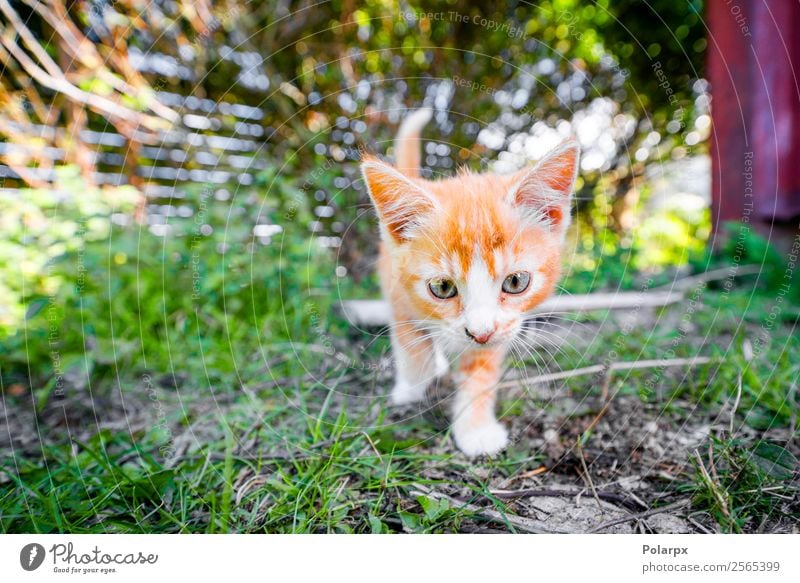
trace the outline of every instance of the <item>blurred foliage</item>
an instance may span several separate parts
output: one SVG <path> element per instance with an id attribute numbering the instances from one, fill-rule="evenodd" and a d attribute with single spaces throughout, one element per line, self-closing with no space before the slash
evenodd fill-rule
<path id="1" fill-rule="evenodd" d="M 142 4 L 124 0 L 91 4 L 14 4 L 20 23 L 7 8 L 0 23 L 4 28 L 25 22 L 45 52 L 17 38 L 17 47 L 56 75 L 58 67 L 85 93 L 106 99 L 102 109 L 34 80 L 17 52 L 1 53 L 8 75 L 2 78 L 5 138 L 26 148 L 48 146 L 46 137 L 33 142 L 18 130 L 40 124 L 66 128 L 50 142 L 69 153 L 53 192 L 43 187 L 0 202 L 8 234 L 0 255 L 2 311 L 3 359 L 18 368 L 36 362 L 44 379 L 53 366 L 48 331 L 56 328 L 62 368 L 88 352 L 97 371 L 115 361 L 167 370 L 176 345 L 192 366 L 207 367 L 225 377 L 237 341 L 256 353 L 261 331 L 276 342 L 303 328 L 309 317 L 299 308 L 302 296 L 320 297 L 319 314 L 331 300 L 324 278 L 335 278 L 338 293 L 364 297 L 378 293 L 372 269 L 377 233 L 356 163 L 363 148 L 384 154 L 405 109 L 427 103 L 436 110 L 435 123 L 426 129 L 425 174 L 451 174 L 458 165 L 504 169 L 528 164 L 561 135 L 577 131 L 586 151 L 578 195 L 579 210 L 564 288 L 571 292 L 634 287 L 638 271 L 653 271 L 701 257 L 708 226 L 707 211 L 688 212 L 679 205 L 650 208 L 642 176 L 646 165 L 687 155 L 704 145 L 695 123 L 706 113 L 707 99 L 702 79 L 703 31 L 700 3 L 549 0 L 533 5 L 521 2 L 328 2 L 314 5 L 307 1 Z M 148 226 L 131 224 L 133 190 L 92 187 L 90 166 L 74 137 L 82 127 L 104 131 L 110 122 L 128 140 L 130 160 L 138 162 L 135 142 L 153 136 L 135 133 L 123 110 L 148 116 L 141 124 L 157 132 L 157 118 L 174 123 L 174 111 L 153 99 L 160 92 L 258 107 L 265 144 L 256 155 L 270 161 L 251 187 L 232 186 L 232 198 L 219 197 L 215 186 L 198 184 L 181 199 L 155 201 L 139 215 Z M 3 160 L 16 169 L 38 166 L 40 159 L 7 151 Z M 76 39 L 93 49 L 74 59 Z M 229 111 L 221 113 L 223 122 L 235 125 L 238 119 Z M 65 26 L 53 28 L 53 14 L 62 16 Z M 338 248 L 335 259 L 319 245 Z"/>
<path id="2" fill-rule="evenodd" d="M 262 371 L 260 360 L 239 361 L 240 355 L 254 356 L 285 340 L 306 341 L 303 331 L 309 323 L 308 302 L 312 300 L 318 313 L 328 313 L 332 298 L 327 294 L 334 276 L 329 254 L 304 235 L 310 211 L 291 183 L 264 175 L 292 204 L 293 221 L 283 221 L 284 229 L 275 228 L 274 222 L 288 212 L 271 203 L 269 197 L 255 189 L 230 201 L 218 201 L 209 190 L 199 188 L 169 214 L 158 215 L 149 228 L 135 224 L 129 215 L 134 200 L 128 187 L 100 192 L 85 187 L 78 176 L 65 177 L 58 191 L 21 190 L 21 198 L 0 200 L 0 208 L 10 236 L 3 243 L 0 270 L 3 310 L 0 332 L 0 366 L 6 381 L 21 381 L 43 389 L 39 396 L 45 400 L 57 383 L 66 382 L 82 388 L 123 368 L 125 374 L 173 370 L 172 359 L 180 354 L 182 378 L 206 379 L 210 383 L 229 383 L 237 365 Z"/>
<path id="3" fill-rule="evenodd" d="M 369 204 L 355 164 L 362 147 L 383 154 L 405 109 L 425 104 L 436 108 L 435 122 L 425 133 L 432 140 L 424 158 L 426 175 L 450 174 L 459 165 L 506 170 L 528 164 L 563 135 L 577 133 L 585 149 L 578 196 L 583 211 L 603 196 L 613 207 L 593 233 L 606 226 L 619 234 L 627 229 L 619 219 L 626 193 L 637 187 L 646 164 L 681 157 L 704 148 L 708 100 L 703 76 L 704 34 L 702 2 L 546 0 L 540 3 L 451 0 L 444 2 L 369 1 L 362 3 L 275 0 L 256 4 L 238 1 L 149 4 L 121 0 L 114 2 L 16 4 L 18 23 L 7 10 L 0 19 L 3 28 L 25 22 L 46 53 L 20 41 L 17 48 L 58 76 L 58 68 L 81 89 L 114 105 L 75 97 L 31 77 L 32 69 L 14 53 L 0 53 L 9 74 L 2 81 L 2 104 L 12 123 L 0 124 L 0 133 L 23 146 L 3 154 L 4 161 L 25 177 L 27 170 L 41 165 L 47 143 L 66 150 L 66 161 L 77 164 L 86 180 L 91 180 L 91 154 L 74 137 L 83 126 L 101 131 L 111 123 L 128 141 L 128 175 L 136 178 L 137 141 L 151 138 L 163 122 L 174 123 L 178 112 L 154 99 L 158 92 L 258 107 L 265 144 L 257 155 L 281 162 L 277 174 L 303 178 L 303 192 L 318 205 L 330 207 L 310 228 L 342 238 L 341 259 L 356 277 L 363 276 L 374 252 L 373 223 L 355 220 Z M 28 137 L 38 123 L 68 129 L 34 141 Z M 77 44 L 83 37 L 92 50 L 75 57 Z M 221 118 L 234 127 L 238 118 L 227 110 Z M 54 15 L 70 26 L 53 28 Z M 151 130 L 137 134 L 136 124 Z"/>
<path id="4" fill-rule="evenodd" d="M 34 299 L 57 293 L 65 282 L 65 274 L 53 268 L 54 261 L 68 254 L 80 253 L 86 246 L 107 238 L 111 229 L 110 217 L 114 213 L 130 213 L 139 194 L 131 187 L 122 187 L 109 192 L 94 188 L 87 188 L 78 175 L 76 167 L 63 167 L 60 172 L 59 189 L 24 189 L 15 196 L 0 197 L 0 230 L 4 234 L 0 244 L 0 316 L 0 334 L 16 333 L 25 313 L 26 304 L 31 303 L 30 309 L 37 310 L 38 302 Z M 74 281 L 75 275 L 66 274 L 67 280 Z"/>

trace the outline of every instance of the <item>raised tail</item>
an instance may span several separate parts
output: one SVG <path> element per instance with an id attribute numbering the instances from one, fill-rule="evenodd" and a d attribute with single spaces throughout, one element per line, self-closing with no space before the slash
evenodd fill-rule
<path id="1" fill-rule="evenodd" d="M 395 140 L 396 166 L 399 171 L 408 177 L 419 177 L 421 168 L 421 145 L 420 134 L 425 125 L 431 120 L 433 112 L 431 108 L 426 107 L 417 110 L 406 116 L 402 121 Z"/>

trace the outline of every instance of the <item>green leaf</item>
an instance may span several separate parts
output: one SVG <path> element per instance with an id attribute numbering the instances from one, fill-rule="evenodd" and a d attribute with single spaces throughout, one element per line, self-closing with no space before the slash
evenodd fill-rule
<path id="1" fill-rule="evenodd" d="M 421 496 L 417 496 L 417 500 L 423 509 L 425 516 L 428 521 L 434 521 L 444 514 L 449 509 L 449 505 L 448 501 L 443 499 L 437 500 L 420 495 Z"/>
<path id="2" fill-rule="evenodd" d="M 25 318 L 29 320 L 37 316 L 48 303 L 50 301 L 46 298 L 38 298 L 30 301 L 25 315 Z"/>
<path id="3" fill-rule="evenodd" d="M 408 437 L 410 438 L 396 438 L 395 434 L 387 430 L 380 430 L 371 433 L 371 437 L 377 448 L 381 453 L 390 453 L 411 448 L 419 445 L 420 441 L 418 438 Z"/>
<path id="4" fill-rule="evenodd" d="M 372 534 L 378 534 L 387 533 L 388 529 L 384 523 L 378 518 L 371 514 L 368 516 L 368 520 Z"/>
<path id="5" fill-rule="evenodd" d="M 768 476 L 781 480 L 785 480 L 790 479 L 798 467 L 798 460 L 792 453 L 781 446 L 777 444 L 761 441 L 753 449 L 751 459 L 756 466 Z"/>
<path id="6" fill-rule="evenodd" d="M 415 531 L 419 528 L 420 524 L 419 516 L 408 512 L 400 512 L 398 513 L 402 523 L 408 530 Z"/>
<path id="7" fill-rule="evenodd" d="M 745 423 L 752 428 L 759 430 L 766 430 L 770 429 L 779 423 L 779 419 L 773 414 L 758 408 L 754 408 L 747 413 L 745 417 Z"/>

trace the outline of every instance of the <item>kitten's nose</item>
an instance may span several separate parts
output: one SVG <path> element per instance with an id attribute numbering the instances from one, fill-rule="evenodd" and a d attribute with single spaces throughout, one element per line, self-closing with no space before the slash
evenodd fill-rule
<path id="1" fill-rule="evenodd" d="M 493 330 L 487 332 L 477 333 L 473 333 L 467 328 L 465 328 L 465 332 L 467 336 L 476 342 L 480 344 L 484 344 L 489 341 L 495 331 Z"/>

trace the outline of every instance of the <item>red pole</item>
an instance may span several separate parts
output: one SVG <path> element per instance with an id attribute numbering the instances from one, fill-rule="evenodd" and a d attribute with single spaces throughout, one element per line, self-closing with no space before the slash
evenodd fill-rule
<path id="1" fill-rule="evenodd" d="M 793 0 L 710 0 L 708 7 L 709 37 L 708 72 L 712 95 L 712 217 L 715 233 L 725 221 L 738 221 L 757 230 L 781 247 L 786 248 L 797 230 L 800 217 L 800 71 L 796 65 L 800 65 L 800 4 Z"/>
<path id="2" fill-rule="evenodd" d="M 758 158 L 754 165 L 754 180 L 759 189 L 758 215 L 763 222 L 768 223 L 773 219 L 778 222 L 788 222 L 800 216 L 800 82 L 798 78 L 800 61 L 800 40 L 797 33 L 800 28 L 800 3 L 783 0 L 766 4 L 759 2 L 759 9 L 754 12 L 754 37 L 752 61 L 752 85 L 755 103 L 752 111 L 753 137 Z"/>
<path id="3" fill-rule="evenodd" d="M 722 0 L 711 0 L 708 5 L 709 36 L 708 53 L 708 75 L 711 86 L 713 123 L 711 148 L 712 166 L 712 219 L 715 233 L 724 222 L 745 220 L 745 177 L 743 171 L 745 167 L 745 153 L 752 152 L 752 140 L 747 131 L 749 117 L 751 92 L 739 89 L 748 86 L 750 76 L 749 62 L 750 42 L 734 24 L 733 17 L 726 2 Z M 748 12 L 750 0 L 742 0 L 743 11 Z"/>

